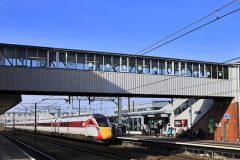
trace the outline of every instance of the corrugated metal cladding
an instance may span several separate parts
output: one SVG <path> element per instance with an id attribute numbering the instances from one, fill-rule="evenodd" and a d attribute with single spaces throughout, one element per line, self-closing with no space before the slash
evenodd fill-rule
<path id="1" fill-rule="evenodd" d="M 40 68 L 27 68 L 15 67 L 1 66 L 0 69 L 1 76 L 0 77 L 0 91 L 29 91 L 44 92 L 64 92 L 101 93 L 105 94 L 110 93 L 136 94 L 157 95 L 186 95 L 207 96 L 234 97 L 234 92 L 236 89 L 232 79 L 228 80 L 221 80 L 205 78 L 199 78 L 180 76 L 158 75 L 146 74 L 124 73 L 108 72 L 86 71 L 75 70 Z M 232 77 L 232 72 L 229 68 L 229 77 Z"/>

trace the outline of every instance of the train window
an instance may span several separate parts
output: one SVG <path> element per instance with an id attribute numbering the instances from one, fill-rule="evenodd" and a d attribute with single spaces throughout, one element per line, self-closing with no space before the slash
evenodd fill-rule
<path id="1" fill-rule="evenodd" d="M 110 125 L 108 119 L 104 116 L 100 114 L 95 114 L 94 117 L 96 120 L 100 128 L 101 127 L 109 127 Z"/>
<path id="2" fill-rule="evenodd" d="M 93 125 L 93 124 L 92 120 L 89 120 L 89 125 Z"/>

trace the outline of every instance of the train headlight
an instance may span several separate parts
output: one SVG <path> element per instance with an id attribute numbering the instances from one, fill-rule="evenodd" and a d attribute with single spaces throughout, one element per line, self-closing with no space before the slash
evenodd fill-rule
<path id="1" fill-rule="evenodd" d="M 97 131 L 101 131 L 99 127 L 96 127 Z"/>

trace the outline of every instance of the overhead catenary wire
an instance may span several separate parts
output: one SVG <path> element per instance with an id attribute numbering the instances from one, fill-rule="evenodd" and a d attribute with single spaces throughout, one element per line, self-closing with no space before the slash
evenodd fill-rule
<path id="1" fill-rule="evenodd" d="M 188 34 L 207 25 L 213 22 L 215 22 L 215 21 L 227 16 L 228 15 L 229 15 L 235 12 L 240 10 L 240 8 L 237 9 L 222 16 L 217 19 L 211 21 L 203 25 L 188 32 L 169 41 L 152 49 L 152 50 L 145 52 L 144 54 L 158 48 L 171 42 Z M 126 90 L 127 89 L 123 89 L 122 91 L 115 92 L 115 93 L 119 93 L 134 89 L 150 85 L 156 83 L 162 82 L 168 80 L 181 76 L 183 75 L 173 75 L 173 77 L 158 81 L 150 83 L 140 86 L 131 88 Z M 230 61 L 235 60 L 239 58 L 240 58 L 240 57 L 238 57 L 227 61 L 225 61 L 221 63 L 218 64 L 223 64 Z M 113 93 L 109 93 L 111 94 L 105 94 L 108 95 L 112 95 Z"/>
<path id="2" fill-rule="evenodd" d="M 149 48 L 162 41 L 181 31 L 196 23 L 209 16 L 216 12 L 217 10 L 204 17 L 200 19 L 178 31 L 165 38 L 150 46 L 144 49 L 132 56 L 130 56 L 130 58 L 135 56 L 137 54 Z M 62 91 L 57 94 L 54 94 L 57 95 L 58 95 L 65 91 L 66 91 L 76 86 L 89 80 L 95 77 L 99 76 L 99 75 L 104 73 L 104 71 L 103 71 L 99 73 L 94 76 L 91 77 L 81 82 L 66 89 Z M 143 55 L 152 51 L 162 46 L 175 40 L 179 38 L 181 38 L 179 37 L 174 39 L 170 41 L 168 41 L 168 42 L 164 44 L 154 48 L 149 51 L 145 52 L 142 54 L 140 55 Z M 224 6 L 219 9 L 218 10 L 218 11 L 222 9 L 236 1 L 236 0 L 233 1 Z M 53 94 L 52 96 L 51 96 L 48 98 L 46 99 L 49 99 L 54 96 Z M 40 101 L 37 104 L 42 102 L 44 100 Z M 183 36 L 185 35 L 180 36 L 182 37 Z M 111 66 L 110 70 L 112 68 Z"/>

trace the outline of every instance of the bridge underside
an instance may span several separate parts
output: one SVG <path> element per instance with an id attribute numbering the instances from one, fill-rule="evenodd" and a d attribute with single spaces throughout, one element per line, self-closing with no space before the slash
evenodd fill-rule
<path id="1" fill-rule="evenodd" d="M 5 94 L 6 98 L 9 94 L 11 99 L 12 94 L 17 94 L 17 101 L 14 97 L 12 101 L 2 103 L 0 113 L 4 112 L 12 107 L 21 101 L 21 94 L 32 95 L 63 95 L 84 96 L 127 97 L 156 98 L 191 98 L 202 99 L 231 98 L 235 97 L 235 88 L 233 80 L 225 80 L 206 78 L 186 77 L 188 76 L 140 74 L 133 73 L 105 72 L 97 71 L 75 70 L 66 69 L 46 68 L 10 67 L 12 66 L 0 66 L 0 94 Z M 229 72 L 230 78 L 232 75 L 231 69 Z"/>
<path id="2" fill-rule="evenodd" d="M 37 91 L 39 92 L 33 91 L 1 91 L 0 89 L 0 94 L 11 94 L 30 95 L 46 95 L 65 96 L 86 96 L 105 97 L 127 97 L 146 98 L 180 98 L 205 99 L 220 99 L 224 98 L 229 99 L 229 98 L 233 98 L 235 97 L 217 96 L 206 96 L 188 95 L 160 95 L 150 94 L 152 95 L 146 94 L 129 94 L 111 93 L 104 93 L 86 92 L 60 92 L 45 92 Z"/>

